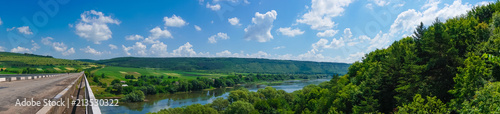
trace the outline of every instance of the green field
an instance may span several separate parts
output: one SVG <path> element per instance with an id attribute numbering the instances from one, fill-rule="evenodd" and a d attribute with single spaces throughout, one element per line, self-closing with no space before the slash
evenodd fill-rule
<path id="1" fill-rule="evenodd" d="M 4 52 L 0 52 L 0 67 L 1 69 L 0 74 L 17 74 L 24 73 L 22 74 L 37 73 L 52 73 L 71 72 L 75 72 L 84 70 L 89 68 L 103 66 L 93 63 L 85 62 L 73 60 L 60 59 L 54 58 L 50 56 L 45 56 L 30 54 L 24 54 Z"/>
<path id="2" fill-rule="evenodd" d="M 224 76 L 229 76 L 226 74 L 212 74 L 206 73 L 192 72 L 176 71 L 164 70 L 152 68 L 133 68 L 121 67 L 109 66 L 99 70 L 94 73 L 95 75 L 100 76 L 104 73 L 107 78 L 103 79 L 100 80 L 109 84 L 113 79 L 126 80 L 124 76 L 127 75 L 134 75 L 136 78 L 142 75 L 153 76 L 165 76 L 166 79 L 169 76 L 175 77 L 179 77 L 175 80 L 184 79 L 188 79 L 186 80 L 195 79 L 200 76 L 210 78 L 212 78 Z"/>

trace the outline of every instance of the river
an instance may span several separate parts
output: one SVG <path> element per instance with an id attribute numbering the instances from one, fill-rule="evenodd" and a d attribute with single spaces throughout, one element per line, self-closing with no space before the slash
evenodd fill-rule
<path id="1" fill-rule="evenodd" d="M 244 87 L 251 91 L 256 91 L 259 89 L 267 87 L 267 85 L 243 85 L 232 88 L 223 88 L 210 90 L 196 91 L 191 92 L 187 93 L 163 94 L 151 95 L 146 96 L 147 101 L 143 102 L 131 103 L 119 103 L 119 106 L 113 107 L 109 107 L 101 106 L 100 109 L 103 114 L 121 114 L 125 113 L 130 114 L 142 114 L 150 112 L 157 112 L 162 109 L 169 108 L 173 108 L 185 106 L 199 103 L 203 105 L 210 103 L 214 100 L 219 97 L 227 98 L 229 96 L 229 92 L 239 88 Z M 313 84 L 318 84 L 325 81 L 329 81 L 331 79 L 314 79 L 310 80 L 294 80 L 284 81 L 283 83 L 268 85 L 279 90 L 284 90 L 290 93 L 294 91 L 299 90 L 308 85 Z"/>

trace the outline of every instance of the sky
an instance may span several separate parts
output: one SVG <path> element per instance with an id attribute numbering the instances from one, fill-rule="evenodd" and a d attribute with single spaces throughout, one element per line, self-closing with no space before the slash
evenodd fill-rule
<path id="1" fill-rule="evenodd" d="M 392 42 L 411 35 L 417 25 L 422 21 L 426 27 L 437 18 L 443 21 L 464 14 L 473 7 L 490 3 L 492 1 L 464 0 L 414 0 L 410 1 L 396 0 L 155 0 L 141 1 L 123 0 L 119 1 L 109 0 L 5 0 L 0 2 L 0 51 L 46 55 L 66 59 L 108 59 L 118 57 L 223 57 L 258 58 L 307 61 L 352 63 L 361 60 L 365 54 L 377 49 L 387 48 Z"/>

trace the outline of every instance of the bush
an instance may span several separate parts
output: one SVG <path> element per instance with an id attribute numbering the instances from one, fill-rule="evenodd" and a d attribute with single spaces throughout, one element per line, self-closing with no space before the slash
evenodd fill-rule
<path id="1" fill-rule="evenodd" d="M 128 94 L 123 98 L 122 99 L 123 101 L 130 102 L 139 102 L 144 101 L 145 97 L 144 93 L 142 91 L 138 90 L 134 90 L 134 91 Z"/>

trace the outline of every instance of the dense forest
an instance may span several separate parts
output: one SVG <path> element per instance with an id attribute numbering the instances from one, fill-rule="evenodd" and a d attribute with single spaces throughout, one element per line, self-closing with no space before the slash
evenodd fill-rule
<path id="1" fill-rule="evenodd" d="M 378 49 L 368 54 L 360 61 L 356 62 L 350 66 L 346 75 L 335 77 L 330 81 L 317 85 L 308 85 L 301 90 L 289 93 L 271 88 L 267 88 L 252 92 L 244 89 L 232 91 L 227 99 L 220 98 L 207 105 L 198 104 L 179 108 L 164 109 L 156 113 L 201 113 L 205 114 L 224 113 L 231 114 L 262 113 L 291 113 L 300 114 L 315 113 L 319 114 L 334 113 L 445 113 L 500 113 L 500 82 L 496 82 L 500 79 L 500 27 L 500 2 L 475 7 L 466 14 L 443 21 L 437 19 L 430 25 L 426 27 L 422 24 L 417 27 L 413 35 L 394 42 L 387 49 Z"/>
<path id="2" fill-rule="evenodd" d="M 115 66 L 125 67 L 140 68 L 161 68 L 165 70 L 188 71 L 207 71 L 217 73 L 230 73 L 234 72 L 239 73 L 255 73 L 278 74 L 345 74 L 350 64 L 340 63 L 316 62 L 281 60 L 260 59 L 250 58 L 188 58 L 184 57 L 176 58 L 147 58 L 125 57 L 120 58 L 116 58 L 112 59 L 95 61 L 89 60 L 83 60 L 81 61 L 93 62 L 106 65 Z"/>

